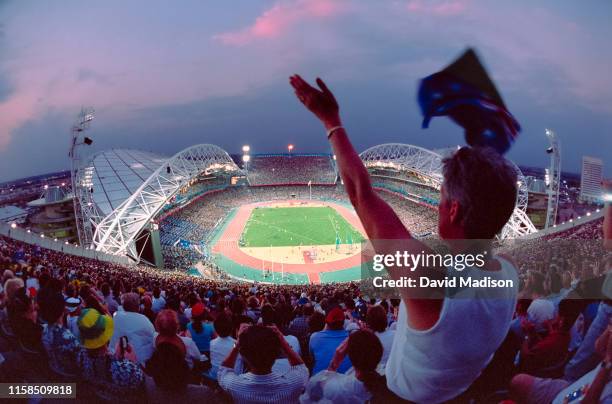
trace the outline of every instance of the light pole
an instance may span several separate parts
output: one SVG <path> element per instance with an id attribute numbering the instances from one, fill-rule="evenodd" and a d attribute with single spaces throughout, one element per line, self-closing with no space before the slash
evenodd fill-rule
<path id="1" fill-rule="evenodd" d="M 294 145 L 293 144 L 289 144 L 288 146 L 288 150 L 289 154 L 291 154 L 294 148 Z"/>
<path id="2" fill-rule="evenodd" d="M 247 172 L 248 170 L 248 163 L 250 160 L 250 156 L 249 154 L 250 150 L 250 146 L 248 145 L 243 145 L 242 149 L 243 153 L 242 161 L 244 162 L 244 167 Z"/>

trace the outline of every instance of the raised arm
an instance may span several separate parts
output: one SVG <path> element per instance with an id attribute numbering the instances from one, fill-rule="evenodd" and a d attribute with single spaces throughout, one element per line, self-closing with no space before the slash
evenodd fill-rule
<path id="1" fill-rule="evenodd" d="M 364 227 L 368 237 L 378 254 L 394 254 L 398 247 L 378 240 L 406 240 L 405 249 L 417 253 L 429 251 L 428 247 L 412 238 L 410 233 L 390 206 L 374 191 L 366 168 L 350 141 L 340 119 L 339 107 L 335 97 L 320 78 L 316 80 L 319 90 L 309 85 L 297 74 L 289 79 L 299 100 L 316 116 L 320 119 L 328 133 L 328 137 L 336 157 L 336 161 L 347 193 Z M 411 326 L 420 329 L 429 329 L 437 320 L 441 306 L 440 300 L 418 299 L 409 293 L 409 289 L 400 287 L 399 291 L 408 310 Z M 440 278 L 440 272 L 426 269 L 414 272 L 406 271 L 389 271 L 390 275 L 395 278 L 402 276 L 416 277 L 422 275 L 432 278 Z"/>
<path id="2" fill-rule="evenodd" d="M 371 185 L 370 178 L 366 168 L 350 141 L 340 119 L 339 108 L 334 96 L 321 79 L 316 79 L 321 91 L 314 88 L 304 81 L 298 74 L 289 78 L 299 100 L 320 119 L 327 131 L 333 130 L 329 137 L 330 142 L 336 156 L 336 161 L 347 193 L 370 239 L 404 239 L 411 238 L 410 234 L 390 206 L 376 194 Z"/>

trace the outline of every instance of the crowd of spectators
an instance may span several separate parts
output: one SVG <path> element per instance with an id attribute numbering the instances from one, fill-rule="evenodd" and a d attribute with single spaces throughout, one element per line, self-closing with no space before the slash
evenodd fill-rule
<path id="1" fill-rule="evenodd" d="M 163 271 L 141 266 L 132 268 L 61 254 L 2 237 L 0 241 L 1 298 L 0 378 L 7 381 L 78 381 L 79 396 L 85 400 L 94 396 L 103 401 L 173 401 L 189 398 L 223 402 L 284 401 L 291 402 L 360 402 L 398 399 L 385 386 L 385 365 L 394 339 L 399 300 L 375 300 L 361 295 L 358 283 L 300 286 L 254 284 L 193 278 L 177 271 Z M 485 390 L 511 388 L 515 395 L 536 394 L 529 389 L 570 388 L 575 380 L 586 383 L 595 376 L 600 358 L 608 354 L 600 342 L 595 350 L 596 337 L 607 336 L 612 310 L 607 298 L 593 296 L 580 300 L 567 300 L 569 293 L 584 293 L 580 282 L 601 278 L 594 274 L 574 273 L 569 279 L 561 278 L 559 291 L 548 272 L 520 267 L 526 281 L 509 336 L 485 372 L 496 371 L 499 383 Z M 561 234 L 564 239 L 593 235 L 601 246 L 601 219 Z M 513 255 L 527 262 L 535 259 L 533 250 Z M 537 242 L 544 243 L 561 236 L 554 235 Z"/>
<path id="2" fill-rule="evenodd" d="M 252 156 L 248 166 L 248 180 L 251 185 L 306 184 L 311 181 L 314 184 L 332 184 L 336 183 L 337 175 L 331 155 L 271 155 L 265 156 L 261 156 Z"/>

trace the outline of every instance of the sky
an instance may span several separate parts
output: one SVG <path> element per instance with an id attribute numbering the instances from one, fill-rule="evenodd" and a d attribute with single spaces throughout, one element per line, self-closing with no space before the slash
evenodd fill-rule
<path id="1" fill-rule="evenodd" d="M 228 2 L 185 0 L 178 2 L 144 0 L 91 2 L 69 1 L 0 0 L 0 182 L 69 168 L 70 128 L 82 106 L 93 106 L 97 112 L 88 135 L 95 141 L 87 153 L 113 148 L 134 148 L 169 156 L 195 143 L 211 143 L 238 154 L 243 144 L 250 144 L 252 153 L 283 152 L 293 142 L 296 152 L 330 152 L 321 124 L 295 98 L 287 78 L 297 72 L 310 81 L 319 76 L 327 82 L 340 103 L 343 122 L 359 152 L 377 144 L 396 142 L 435 148 L 464 144 L 462 130 L 445 118 L 435 118 L 428 129 L 423 131 L 416 96 L 418 80 L 441 69 L 469 46 L 475 47 L 499 88 L 506 104 L 524 128 L 509 157 L 520 165 L 547 166 L 545 127 L 554 130 L 561 142 L 563 171 L 579 172 L 583 154 L 604 159 L 606 176 L 612 176 L 612 48 L 608 42 L 612 35 L 612 2 L 605 0 L 577 1 L 409 0 L 235 0 Z"/>

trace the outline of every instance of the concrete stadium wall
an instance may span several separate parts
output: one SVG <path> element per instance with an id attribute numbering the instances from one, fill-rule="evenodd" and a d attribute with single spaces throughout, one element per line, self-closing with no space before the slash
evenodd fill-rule
<path id="1" fill-rule="evenodd" d="M 49 238 L 42 238 L 39 234 L 27 231 L 18 227 L 13 229 L 11 226 L 5 223 L 0 223 L 0 234 L 16 240 L 24 242 L 28 244 L 35 245 L 48 249 L 71 255 L 98 260 L 124 265 L 133 265 L 133 262 L 125 256 L 120 256 L 112 255 L 90 249 L 75 246 L 70 244 L 66 245 L 63 241 L 55 241 Z"/>

